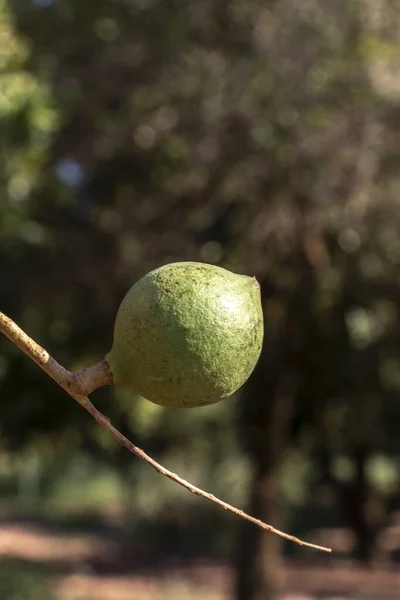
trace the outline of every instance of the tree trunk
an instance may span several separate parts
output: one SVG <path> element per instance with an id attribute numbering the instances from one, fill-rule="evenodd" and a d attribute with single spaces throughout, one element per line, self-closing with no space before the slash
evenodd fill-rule
<path id="1" fill-rule="evenodd" d="M 264 357 L 260 362 L 243 397 L 239 434 L 243 440 L 245 449 L 252 457 L 254 472 L 249 504 L 249 513 L 279 529 L 282 515 L 282 507 L 279 490 L 278 469 L 287 444 L 288 434 L 288 427 L 292 413 L 292 385 L 288 383 L 291 374 L 285 373 L 285 385 L 281 386 L 279 373 L 275 370 L 273 378 L 275 381 L 274 390 L 271 389 L 271 370 L 266 368 Z M 280 587 L 282 539 L 242 520 L 238 537 L 235 561 L 235 587 L 234 592 L 236 600 L 274 600 Z"/>
<path id="2" fill-rule="evenodd" d="M 355 546 L 352 553 L 355 559 L 363 563 L 372 564 L 376 556 L 377 549 L 376 545 L 378 535 L 387 521 L 389 501 L 372 489 L 367 477 L 366 464 L 371 452 L 370 448 L 364 445 L 355 445 L 349 453 L 355 467 L 355 475 L 353 480 L 349 482 L 343 482 L 334 477 L 332 473 L 332 455 L 327 445 L 323 443 L 320 459 L 320 465 L 324 481 L 331 485 L 341 506 L 342 512 L 346 525 L 353 531 L 355 538 Z"/>
<path id="3" fill-rule="evenodd" d="M 235 596 L 237 600 L 274 600 L 279 590 L 280 584 L 282 539 L 255 526 L 247 522 L 243 522 L 238 538 L 238 543 L 236 567 Z M 277 497 L 277 474 L 259 471 L 254 478 L 252 493 L 249 510 L 254 515 L 266 522 L 275 525 L 279 524 L 280 509 Z"/>
<path id="4" fill-rule="evenodd" d="M 366 471 L 366 462 L 370 454 L 368 450 L 362 447 L 354 449 L 353 456 L 356 468 L 356 473 L 354 481 L 349 485 L 344 488 L 343 499 L 344 509 L 347 520 L 356 537 L 356 546 L 354 552 L 354 557 L 361 562 L 372 563 L 375 555 L 377 534 L 384 522 L 385 512 L 385 508 L 379 500 L 379 497 L 375 494 L 368 481 Z"/>

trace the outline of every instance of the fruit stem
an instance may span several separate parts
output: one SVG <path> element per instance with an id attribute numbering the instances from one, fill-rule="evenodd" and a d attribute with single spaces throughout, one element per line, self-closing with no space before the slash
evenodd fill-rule
<path id="1" fill-rule="evenodd" d="M 159 473 L 175 482 L 194 494 L 209 500 L 232 513 L 268 531 L 299 545 L 331 553 L 331 549 L 304 541 L 296 537 L 276 529 L 272 526 L 257 519 L 232 506 L 209 493 L 193 485 L 167 469 L 153 459 L 140 448 L 136 446 L 111 424 L 108 418 L 95 408 L 87 396 L 92 391 L 103 385 L 109 385 L 114 382 L 105 359 L 86 369 L 73 373 L 64 368 L 51 357 L 48 352 L 27 335 L 20 327 L 0 311 L 0 331 L 6 336 L 35 362 L 71 396 L 88 411 L 99 424 L 113 435 L 121 445 L 140 458 Z"/>
<path id="2" fill-rule="evenodd" d="M 83 395 L 87 396 L 100 387 L 108 385 L 113 385 L 114 383 L 113 377 L 106 359 L 102 359 L 102 360 L 89 367 L 83 369 L 76 372 L 72 373 L 74 380 L 74 385 L 78 385 L 84 393 Z"/>

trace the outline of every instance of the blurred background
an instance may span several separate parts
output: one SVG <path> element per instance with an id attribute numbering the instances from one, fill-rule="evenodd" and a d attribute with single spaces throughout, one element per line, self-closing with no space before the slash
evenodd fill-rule
<path id="1" fill-rule="evenodd" d="M 399 489 L 400 423 L 400 8 L 397 0 L 50 0 L 0 0 L 0 307 L 65 366 L 74 370 L 98 361 L 110 349 L 114 317 L 122 297 L 135 280 L 159 265 L 178 260 L 204 261 L 257 277 L 262 287 L 266 337 L 261 360 L 247 385 L 235 396 L 215 406 L 194 410 L 162 409 L 126 390 L 102 388 L 91 399 L 121 431 L 173 471 L 216 495 L 285 531 L 333 548 L 332 556 L 297 547 L 242 521 L 167 481 L 122 448 L 6 338 L 0 339 L 0 591 L 1 600 L 298 600 L 386 600 L 400 597 L 400 496 Z"/>

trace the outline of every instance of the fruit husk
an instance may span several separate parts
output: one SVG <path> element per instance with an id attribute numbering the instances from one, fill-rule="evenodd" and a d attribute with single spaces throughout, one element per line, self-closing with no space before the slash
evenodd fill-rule
<path id="1" fill-rule="evenodd" d="M 130 386 L 138 393 L 154 403 L 171 407 L 196 407 L 214 403 L 234 393 L 247 379 L 253 370 L 260 355 L 263 337 L 263 318 L 259 284 L 255 278 L 236 274 L 217 266 L 191 262 L 180 262 L 163 266 L 149 273 L 132 286 L 121 303 L 115 322 L 113 347 L 106 358 L 116 384 Z"/>

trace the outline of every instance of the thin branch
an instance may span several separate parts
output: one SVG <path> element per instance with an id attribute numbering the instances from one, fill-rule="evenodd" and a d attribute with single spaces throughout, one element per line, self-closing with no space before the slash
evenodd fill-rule
<path id="1" fill-rule="evenodd" d="M 75 399 L 80 401 L 88 396 L 91 392 L 100 387 L 106 385 L 113 385 L 113 380 L 112 375 L 105 360 L 103 360 L 90 367 L 76 372 L 72 372 L 66 369 L 53 359 L 49 353 L 26 334 L 17 324 L 0 311 L 0 331 L 5 335 L 37 364 L 68 393 Z"/>
<path id="2" fill-rule="evenodd" d="M 107 417 L 97 410 L 87 396 L 92 391 L 103 385 L 112 385 L 113 379 L 105 360 L 101 361 L 92 367 L 73 373 L 64 368 L 51 357 L 48 352 L 33 340 L 7 316 L 0 312 L 0 331 L 6 336 L 35 362 L 71 396 L 81 404 L 94 418 L 99 424 L 113 435 L 118 442 L 149 465 L 159 473 L 185 488 L 192 493 L 208 500 L 220 506 L 224 509 L 270 532 L 299 545 L 326 552 L 332 552 L 329 548 L 306 542 L 296 537 L 276 529 L 272 526 L 261 521 L 232 506 L 209 493 L 193 485 L 161 465 L 136 446 L 112 425 Z"/>

